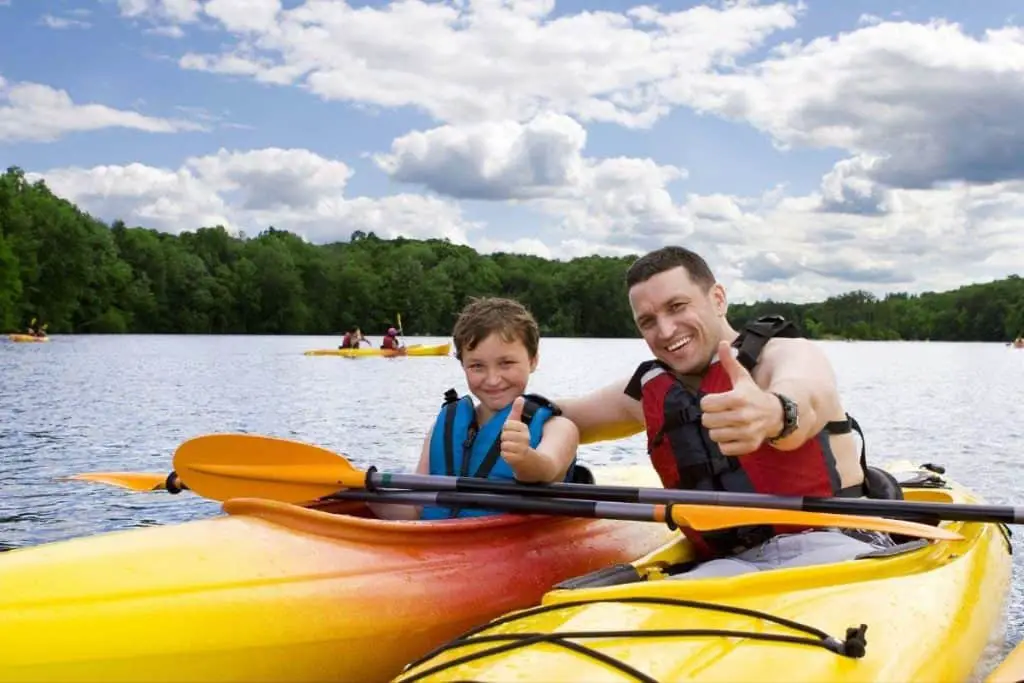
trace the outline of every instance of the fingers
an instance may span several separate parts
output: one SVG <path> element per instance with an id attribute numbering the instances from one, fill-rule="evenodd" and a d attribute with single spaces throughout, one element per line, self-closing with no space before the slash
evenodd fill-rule
<path id="1" fill-rule="evenodd" d="M 710 436 L 718 445 L 720 451 L 726 456 L 742 456 L 753 452 L 760 447 L 761 440 L 745 429 L 726 428 L 712 431 Z"/>
<path id="2" fill-rule="evenodd" d="M 503 427 L 501 435 L 501 456 L 511 462 L 523 458 L 529 449 L 530 443 L 530 435 L 528 427 L 522 422 L 518 420 L 513 420 L 511 413 Z M 513 405 L 512 414 L 518 409 Z M 520 405 L 518 411 L 522 410 Z"/>

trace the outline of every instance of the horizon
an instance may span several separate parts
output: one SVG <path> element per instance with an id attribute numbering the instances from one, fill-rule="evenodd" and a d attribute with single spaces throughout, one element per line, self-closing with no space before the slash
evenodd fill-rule
<path id="1" fill-rule="evenodd" d="M 638 254 L 674 242 L 703 254 L 736 303 L 815 303 L 860 290 L 876 296 L 937 294 L 1022 274 L 1024 249 L 1024 122 L 1015 113 L 1024 98 L 1024 24 L 1009 0 L 967 8 L 949 0 L 921 3 L 745 2 L 677 3 L 661 8 L 618 0 L 471 0 L 344 3 L 319 0 L 0 0 L 0 151 L 6 160 L 98 220 L 177 233 L 218 225 L 253 236 L 273 225 L 315 244 L 344 241 L 357 229 L 388 239 L 446 238 L 485 254 L 501 251 L 551 259 Z"/>

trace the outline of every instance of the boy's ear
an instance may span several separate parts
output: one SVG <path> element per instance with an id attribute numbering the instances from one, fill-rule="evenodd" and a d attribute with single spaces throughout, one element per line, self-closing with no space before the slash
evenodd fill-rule
<path id="1" fill-rule="evenodd" d="M 530 361 L 530 371 L 531 373 L 535 371 L 538 364 L 539 358 L 539 354 L 532 357 Z"/>

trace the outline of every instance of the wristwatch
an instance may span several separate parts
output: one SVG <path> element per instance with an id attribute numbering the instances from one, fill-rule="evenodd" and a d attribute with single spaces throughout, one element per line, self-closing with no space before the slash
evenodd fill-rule
<path id="1" fill-rule="evenodd" d="M 782 406 L 783 412 L 783 427 L 779 434 L 769 439 L 769 443 L 773 444 L 783 439 L 795 431 L 798 427 L 799 421 L 797 404 L 792 400 L 786 396 L 776 392 L 772 392 L 779 400 Z"/>

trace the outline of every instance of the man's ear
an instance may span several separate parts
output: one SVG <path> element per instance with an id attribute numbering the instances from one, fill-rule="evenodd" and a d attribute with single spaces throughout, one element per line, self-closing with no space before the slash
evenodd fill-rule
<path id="1" fill-rule="evenodd" d="M 725 317 L 728 306 L 727 296 L 724 288 L 720 283 L 716 282 L 712 287 L 710 292 L 716 314 L 720 317 Z"/>

